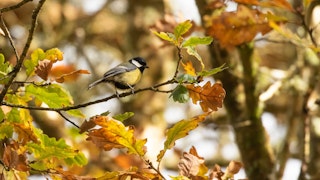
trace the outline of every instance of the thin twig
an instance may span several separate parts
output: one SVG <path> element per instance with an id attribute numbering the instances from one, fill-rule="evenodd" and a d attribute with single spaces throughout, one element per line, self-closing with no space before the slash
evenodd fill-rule
<path id="1" fill-rule="evenodd" d="M 32 18 L 31 27 L 30 26 L 28 37 L 22 53 L 19 59 L 17 59 L 17 64 L 14 68 L 10 77 L 9 78 L 8 83 L 5 84 L 0 94 L 0 102 L 3 102 L 3 100 L 7 92 L 13 81 L 17 75 L 21 68 L 23 64 L 23 62 L 26 56 L 31 44 L 36 27 L 37 23 L 38 16 L 42 7 L 44 4 L 46 0 L 40 0 L 38 4 L 34 10 L 32 14 Z"/>
<path id="2" fill-rule="evenodd" d="M 180 47 L 177 47 L 178 53 L 178 60 L 175 72 L 173 79 L 175 79 L 177 76 L 179 71 L 179 67 L 182 60 L 183 59 L 182 50 Z"/>
<path id="3" fill-rule="evenodd" d="M 70 106 L 59 108 L 51 108 L 43 107 L 27 106 L 15 104 L 5 103 L 7 102 L 2 102 L 1 105 L 3 105 L 11 107 L 27 109 L 32 110 L 52 111 L 57 111 L 55 112 L 63 111 L 67 111 L 81 108 L 86 107 L 91 105 L 100 103 L 108 101 L 111 99 L 121 97 L 125 97 L 133 94 L 132 93 L 131 91 L 129 92 L 127 92 L 119 94 L 114 94 L 110 96 L 104 98 L 89 102 L 72 106 Z M 165 91 L 159 90 L 157 90 L 157 88 L 162 86 L 170 84 L 177 83 L 177 81 L 173 79 L 172 79 L 163 83 L 150 87 L 139 89 L 134 91 L 135 94 L 145 91 L 153 91 L 166 93 L 170 93 L 172 90 Z"/>
<path id="4" fill-rule="evenodd" d="M 19 56 L 16 48 L 14 44 L 14 42 L 10 33 L 4 21 L 2 13 L 0 13 L 0 17 L 1 25 L 5 34 L 6 38 L 7 36 L 9 41 L 13 49 L 17 60 L 19 59 Z"/>
<path id="5" fill-rule="evenodd" d="M 76 124 L 70 120 L 64 115 L 63 115 L 61 111 L 57 111 L 57 113 L 67 121 L 73 125 L 74 126 L 78 128 L 79 130 L 80 127 Z"/>
<path id="6" fill-rule="evenodd" d="M 19 8 L 25 4 L 34 0 L 23 0 L 17 4 L 7 7 L 3 8 L 0 9 L 0 13 L 6 12 Z"/>
<path id="7" fill-rule="evenodd" d="M 143 159 L 145 162 L 149 167 L 147 168 L 154 170 L 157 174 L 161 176 L 161 178 L 165 180 L 166 179 L 162 174 L 157 168 L 153 166 L 152 162 L 149 160 L 147 160 L 143 158 Z"/>

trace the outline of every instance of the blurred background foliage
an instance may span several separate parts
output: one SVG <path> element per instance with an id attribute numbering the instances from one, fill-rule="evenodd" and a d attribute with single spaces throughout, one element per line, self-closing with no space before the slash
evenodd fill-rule
<path id="1" fill-rule="evenodd" d="M 113 94 L 113 88 L 103 84 L 87 92 L 87 85 L 110 68 L 135 56 L 145 57 L 150 68 L 146 70 L 139 87 L 148 87 L 169 79 L 173 76 L 178 58 L 176 49 L 164 43 L 150 32 L 150 28 L 170 33 L 178 22 L 191 18 L 196 25 L 193 33 L 201 35 L 210 33 L 205 26 L 205 20 L 215 7 L 224 1 L 184 0 L 51 0 L 46 2 L 40 15 L 38 25 L 30 51 L 39 47 L 45 49 L 56 47 L 64 52 L 64 61 L 55 65 L 53 73 L 71 72 L 76 69 L 88 69 L 92 75 L 82 75 L 69 80 L 65 85 L 74 98 L 76 104 L 94 100 Z M 298 177 L 302 163 L 308 166 L 308 174 L 312 177 L 320 177 L 318 164 L 320 157 L 319 144 L 319 107 L 315 102 L 318 97 L 319 88 L 318 83 L 319 60 L 317 54 L 317 26 L 310 22 L 312 10 L 308 10 L 311 1 L 291 0 L 290 3 L 295 11 L 282 8 L 277 4 L 273 7 L 261 9 L 263 11 L 271 11 L 280 17 L 288 19 L 284 25 L 285 30 L 274 30 L 265 35 L 259 34 L 251 44 L 252 49 L 253 65 L 255 69 L 255 96 L 261 111 L 260 120 L 268 135 L 265 144 L 271 143 L 271 166 L 274 176 L 278 171 L 278 177 Z M 200 127 L 178 143 L 174 150 L 166 155 L 166 159 L 162 165 L 165 169 L 175 171 L 177 162 L 182 151 L 188 149 L 193 145 L 197 148 L 199 155 L 204 157 L 208 164 L 227 165 L 230 160 L 240 160 L 241 158 L 237 143 L 242 138 L 247 142 L 255 137 L 245 136 L 245 131 L 241 131 L 238 127 L 247 126 L 247 121 L 238 122 L 233 119 L 241 117 L 244 111 L 251 111 L 246 108 L 244 87 L 243 83 L 246 79 L 240 53 L 246 51 L 246 46 L 239 49 L 225 49 L 218 46 L 216 41 L 211 47 L 198 47 L 207 69 L 226 63 L 229 68 L 225 73 L 218 74 L 215 78 L 221 80 L 227 92 L 226 103 L 236 102 L 235 109 L 222 109 L 215 113 Z M 179 120 L 199 114 L 202 109 L 190 103 L 184 104 L 175 103 L 167 94 L 148 91 L 123 99 L 114 99 L 105 103 L 96 104 L 82 109 L 88 117 L 109 111 L 113 114 L 128 112 L 134 112 L 135 116 L 125 123 L 135 125 L 139 137 L 147 137 L 148 157 L 154 162 L 162 145 L 165 129 Z M 133 165 L 141 163 L 133 157 L 117 151 L 102 152 L 90 143 L 83 143 L 84 137 L 78 136 L 74 129 L 55 113 L 32 111 L 35 122 L 48 136 L 66 139 L 76 147 L 85 152 L 90 163 L 82 169 L 74 169 L 75 173 L 87 175 L 102 175 L 104 171 L 126 169 Z M 17 9 L 4 13 L 3 17 L 16 44 L 18 52 L 21 52 L 27 36 L 27 29 L 35 2 L 30 2 Z M 14 64 L 15 58 L 12 48 L 2 35 L 0 41 L 0 52 Z M 1 0 L 0 8 L 16 4 L 21 1 L 15 0 Z M 236 9 L 238 1 L 227 1 L 226 11 L 232 11 Z M 309 141 L 305 141 L 308 126 L 311 134 Z M 185 60 L 193 58 L 184 53 Z M 309 28 L 311 24 L 315 30 L 310 33 Z M 312 44 L 312 40 L 314 45 L 312 50 L 306 43 Z M 310 152 L 305 152 L 305 146 L 309 147 Z M 229 72 L 229 80 L 223 80 Z M 260 151 L 258 147 L 250 151 Z M 253 166 L 259 162 L 251 161 Z M 26 77 L 17 77 L 23 81 Z M 196 68 L 200 68 L 200 64 L 196 64 Z M 243 173 L 239 177 L 246 177 Z M 290 176 L 285 172 L 291 172 Z"/>

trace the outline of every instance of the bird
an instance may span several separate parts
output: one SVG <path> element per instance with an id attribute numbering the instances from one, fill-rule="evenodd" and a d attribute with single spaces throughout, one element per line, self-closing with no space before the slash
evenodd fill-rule
<path id="1" fill-rule="evenodd" d="M 104 82 L 105 83 L 109 83 L 113 84 L 116 89 L 116 94 L 118 95 L 117 89 L 124 90 L 130 90 L 131 88 L 131 92 L 134 93 L 134 87 L 140 80 L 145 69 L 146 68 L 148 68 L 146 61 L 141 57 L 135 57 L 126 62 L 122 63 L 111 69 L 106 72 L 103 76 L 103 77 L 89 84 L 88 89 L 90 89 L 99 84 Z"/>

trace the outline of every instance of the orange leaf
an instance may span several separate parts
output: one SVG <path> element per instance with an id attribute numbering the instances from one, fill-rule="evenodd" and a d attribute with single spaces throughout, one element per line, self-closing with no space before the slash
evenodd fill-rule
<path id="1" fill-rule="evenodd" d="M 20 135 L 18 136 L 20 141 L 24 143 L 27 143 L 29 141 L 38 142 L 38 138 L 34 133 L 30 126 L 31 125 L 25 125 L 21 123 L 13 123 L 14 127 L 16 133 Z"/>
<path id="2" fill-rule="evenodd" d="M 16 142 L 10 142 L 13 144 L 9 144 L 6 146 L 5 147 L 3 155 L 3 163 L 8 167 L 13 168 L 19 171 L 28 171 L 29 169 L 28 164 L 27 166 L 26 159 L 27 159 L 25 154 L 18 154 L 18 150 L 19 146 Z"/>
<path id="3" fill-rule="evenodd" d="M 274 8 L 280 8 L 288 10 L 292 12 L 296 11 L 294 9 L 291 5 L 287 0 L 270 0 L 268 1 L 264 1 L 260 2 L 260 6 L 262 6 Z"/>
<path id="4" fill-rule="evenodd" d="M 181 63 L 183 67 L 187 74 L 191 75 L 192 76 L 196 76 L 195 70 L 191 61 L 188 61 L 188 63 L 187 61 L 185 65 L 183 62 Z"/>
<path id="5" fill-rule="evenodd" d="M 66 74 L 65 74 L 55 79 L 56 82 L 60 83 L 67 82 L 71 82 L 78 78 L 78 75 L 81 74 L 89 74 L 91 73 L 87 70 L 77 70 L 70 73 Z"/>
<path id="6" fill-rule="evenodd" d="M 71 82 L 76 80 L 79 76 L 79 74 L 90 74 L 90 72 L 86 70 L 76 70 L 75 66 L 71 64 L 72 65 L 68 65 L 62 64 L 64 65 L 60 65 L 54 66 L 50 72 L 50 76 L 54 78 L 54 80 L 60 83 L 67 82 Z"/>
<path id="7" fill-rule="evenodd" d="M 255 37 L 259 33 L 265 34 L 273 29 L 268 25 L 267 16 L 259 11 L 255 9 L 250 9 L 243 5 L 238 5 L 237 11 L 233 12 L 224 12 L 219 16 L 213 18 L 211 24 L 213 25 L 208 28 L 208 34 L 210 35 L 219 41 L 222 47 L 227 48 L 231 48 L 235 46 L 240 45 L 247 42 L 251 42 Z"/>
<path id="8" fill-rule="evenodd" d="M 258 5 L 259 3 L 259 1 L 257 0 L 234 0 L 235 2 L 241 4 L 254 5 Z"/>
<path id="9" fill-rule="evenodd" d="M 196 86 L 192 84 L 186 86 L 189 92 L 189 96 L 191 97 L 194 104 L 198 104 L 196 103 L 199 102 L 201 107 L 204 112 L 208 112 L 210 108 L 211 109 L 215 111 L 222 107 L 222 104 L 225 97 L 226 93 L 221 84 L 219 83 L 215 83 L 215 84 L 211 86 L 211 84 L 209 80 L 203 87 L 199 86 Z"/>
<path id="10" fill-rule="evenodd" d="M 53 64 L 53 61 L 52 61 L 45 59 L 40 61 L 39 61 L 38 65 L 36 67 L 35 73 L 44 80 L 47 80 L 48 78 L 48 76 Z"/>
<path id="11" fill-rule="evenodd" d="M 90 140 L 100 148 L 102 148 L 107 151 L 112 149 L 115 148 L 127 148 L 129 154 L 133 154 L 137 155 L 142 156 L 145 154 L 145 150 L 146 150 L 144 146 L 146 142 L 146 139 L 140 140 L 136 139 L 134 136 L 134 130 L 131 126 L 127 127 L 123 125 L 120 121 L 118 121 L 106 116 L 95 116 L 92 120 L 97 125 L 101 126 L 101 128 L 97 129 L 90 130 L 88 136 L 87 140 Z"/>

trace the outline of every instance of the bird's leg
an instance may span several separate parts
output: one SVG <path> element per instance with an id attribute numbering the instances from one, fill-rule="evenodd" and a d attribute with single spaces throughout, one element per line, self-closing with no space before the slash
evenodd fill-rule
<path id="1" fill-rule="evenodd" d="M 134 94 L 134 88 L 128 84 L 126 84 L 130 87 L 132 94 Z"/>
<path id="2" fill-rule="evenodd" d="M 119 100 L 119 97 L 120 99 L 119 94 L 116 88 L 115 89 L 116 95 Z"/>

